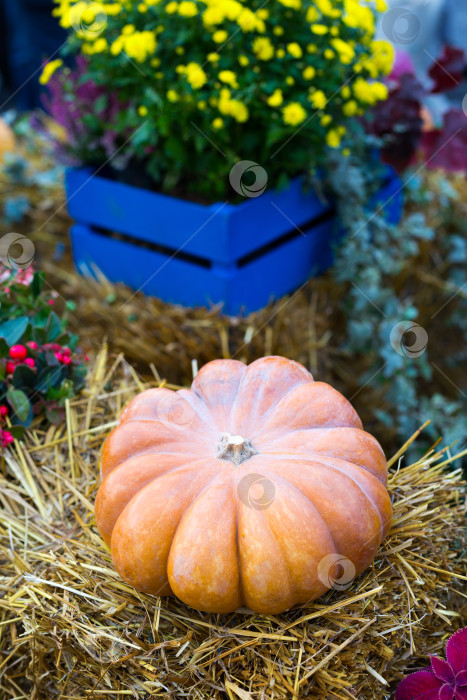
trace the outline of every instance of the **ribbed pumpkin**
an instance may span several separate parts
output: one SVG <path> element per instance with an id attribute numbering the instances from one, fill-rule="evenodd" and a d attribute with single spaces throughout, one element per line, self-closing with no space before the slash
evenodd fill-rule
<path id="1" fill-rule="evenodd" d="M 8 124 L 0 117 L 0 162 L 2 161 L 5 153 L 14 151 L 16 146 L 15 138 L 12 130 Z"/>
<path id="2" fill-rule="evenodd" d="M 114 564 L 121 577 L 139 590 L 160 595 L 176 595 L 180 600 L 201 611 L 227 613 L 243 605 L 260 613 L 273 614 L 317 598 L 343 577 L 339 561 L 357 576 L 370 565 L 391 524 L 392 508 L 386 488 L 387 464 L 379 443 L 362 429 L 361 421 L 349 402 L 331 386 L 315 381 L 302 365 L 281 357 L 264 357 L 247 366 L 235 360 L 215 360 L 202 367 L 189 390 L 149 389 L 132 400 L 122 414 L 120 422 L 104 443 L 101 468 L 103 479 L 97 495 L 95 510 L 98 528 L 111 549 Z"/>

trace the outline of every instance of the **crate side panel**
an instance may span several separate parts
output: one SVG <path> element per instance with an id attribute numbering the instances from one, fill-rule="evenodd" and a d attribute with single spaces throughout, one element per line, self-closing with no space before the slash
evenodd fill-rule
<path id="1" fill-rule="evenodd" d="M 219 204 L 210 207 L 182 200 L 140 188 L 95 176 L 87 169 L 69 169 L 66 174 L 67 205 L 70 216 L 78 223 L 87 224 L 92 227 L 99 227 L 112 231 L 133 236 L 142 240 L 168 247 L 173 250 L 180 250 L 210 260 L 226 260 L 228 244 L 227 238 L 228 232 L 227 223 L 232 206 Z"/>
<path id="2" fill-rule="evenodd" d="M 97 266 L 109 280 L 115 283 L 122 282 L 135 290 L 141 291 L 147 295 L 155 296 L 165 301 L 190 307 L 210 305 L 226 298 L 229 280 L 212 274 L 212 269 L 201 267 L 189 262 L 168 257 L 156 252 L 139 247 L 123 241 L 118 241 L 96 233 L 87 225 L 74 225 L 70 232 L 75 265 L 82 274 L 92 269 L 92 265 Z"/>

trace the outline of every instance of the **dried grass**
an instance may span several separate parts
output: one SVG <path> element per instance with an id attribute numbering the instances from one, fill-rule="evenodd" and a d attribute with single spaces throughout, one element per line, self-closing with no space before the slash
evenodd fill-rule
<path id="1" fill-rule="evenodd" d="M 430 653 L 440 653 L 448 636 L 465 622 L 465 561 L 462 557 L 462 484 L 459 470 L 445 469 L 455 457 L 435 446 L 418 462 L 402 469 L 399 461 L 407 444 L 392 460 L 389 486 L 394 502 L 394 525 L 371 569 L 354 581 L 348 590 L 330 593 L 314 603 L 271 618 L 243 609 L 232 615 L 216 616 L 197 612 L 177 601 L 137 593 L 119 578 L 94 524 L 93 503 L 98 483 L 97 461 L 102 440 L 116 421 L 124 404 L 147 385 L 119 355 L 110 368 L 105 347 L 98 355 L 83 396 L 67 406 L 67 424 L 30 431 L 26 441 L 5 454 L 0 483 L 0 699 L 101 698 L 195 698 L 241 700 L 312 698 L 320 700 L 358 698 L 365 700 L 388 698 L 396 682 Z"/>

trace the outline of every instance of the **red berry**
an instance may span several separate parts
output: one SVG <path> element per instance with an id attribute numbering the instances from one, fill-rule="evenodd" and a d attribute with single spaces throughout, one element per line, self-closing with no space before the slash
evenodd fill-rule
<path id="1" fill-rule="evenodd" d="M 32 358 L 27 358 L 24 360 L 24 364 L 31 368 L 35 368 L 35 360 Z"/>
<path id="2" fill-rule="evenodd" d="M 23 360 L 27 355 L 27 348 L 23 345 L 13 345 L 10 349 L 9 353 L 10 357 L 11 358 L 15 360 Z"/>
<path id="3" fill-rule="evenodd" d="M 37 350 L 39 346 L 38 346 L 37 342 L 33 341 L 31 341 L 27 343 L 27 346 L 32 350 Z"/>
<path id="4" fill-rule="evenodd" d="M 6 446 L 12 443 L 14 440 L 13 436 L 9 432 L 5 431 L 3 431 L 2 438 L 3 446 Z"/>
<path id="5" fill-rule="evenodd" d="M 64 356 L 59 352 L 55 352 L 54 355 L 59 362 L 62 362 Z"/>
<path id="6" fill-rule="evenodd" d="M 8 416 L 8 407 L 4 405 L 0 406 L 0 417 L 5 417 L 7 414 Z"/>
<path id="7" fill-rule="evenodd" d="M 62 353 L 65 355 L 70 355 L 71 353 L 71 349 L 68 347 L 66 346 L 62 348 Z"/>
<path id="8" fill-rule="evenodd" d="M 15 363 L 11 361 L 7 361 L 6 366 L 6 373 L 9 374 L 13 374 L 14 370 L 15 370 L 16 364 Z"/>
<path id="9" fill-rule="evenodd" d="M 53 299 L 49 299 L 48 302 L 49 306 L 50 304 L 51 306 L 55 304 L 55 301 Z"/>
<path id="10" fill-rule="evenodd" d="M 67 355 L 63 355 L 61 360 L 63 364 L 68 365 L 69 365 L 72 363 L 72 359 L 71 357 Z"/>
<path id="11" fill-rule="evenodd" d="M 84 356 L 84 361 L 87 362 L 89 361 L 89 356 L 87 355 Z"/>

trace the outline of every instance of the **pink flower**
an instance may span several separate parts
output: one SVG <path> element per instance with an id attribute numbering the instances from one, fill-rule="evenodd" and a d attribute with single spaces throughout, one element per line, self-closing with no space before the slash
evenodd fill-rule
<path id="1" fill-rule="evenodd" d="M 448 640 L 446 648 L 446 661 L 437 657 L 432 656 L 430 666 L 408 676 L 400 682 L 395 694 L 395 700 L 467 700 L 467 626 L 457 632 Z"/>
<path id="2" fill-rule="evenodd" d="M 26 268 L 17 270 L 15 276 L 15 282 L 21 284 L 28 286 L 30 285 L 33 279 L 34 275 L 34 270 L 32 264 Z"/>

